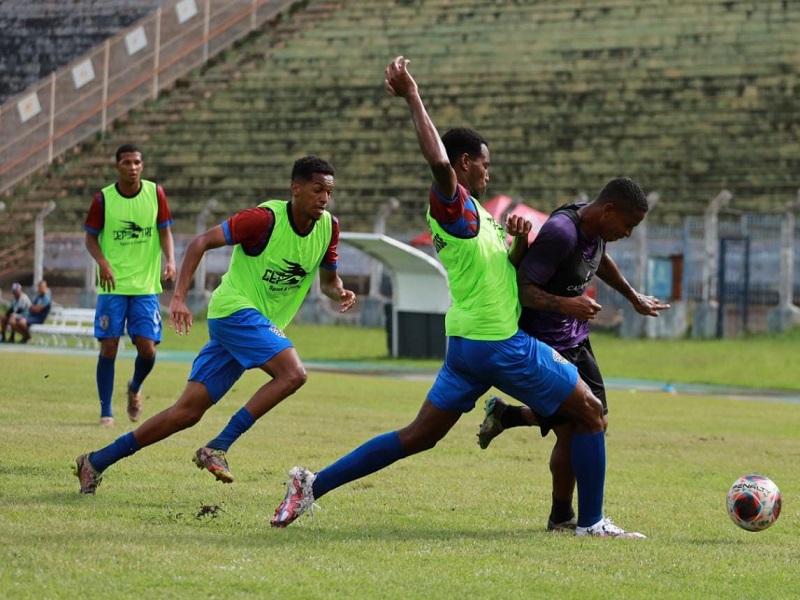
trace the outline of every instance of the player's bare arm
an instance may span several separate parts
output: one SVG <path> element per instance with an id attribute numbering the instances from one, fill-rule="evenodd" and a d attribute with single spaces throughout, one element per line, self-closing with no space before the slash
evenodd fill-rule
<path id="1" fill-rule="evenodd" d="M 188 334 L 193 323 L 193 316 L 186 303 L 186 298 L 192 278 L 205 253 L 209 250 L 227 245 L 222 226 L 219 225 L 195 237 L 187 246 L 177 278 L 177 281 L 170 304 L 170 325 L 179 335 Z"/>
<path id="2" fill-rule="evenodd" d="M 541 310 L 562 313 L 582 321 L 589 321 L 595 318 L 603 307 L 593 299 L 585 295 L 573 297 L 564 297 L 551 294 L 532 282 L 519 271 L 517 275 L 520 301 L 523 306 L 537 310 Z"/>
<path id="3" fill-rule="evenodd" d="M 175 280 L 177 273 L 174 249 L 174 242 L 172 233 L 170 227 L 166 227 L 159 230 L 160 243 L 162 251 L 166 259 L 162 275 L 162 280 L 167 281 L 171 281 Z"/>
<path id="4" fill-rule="evenodd" d="M 112 267 L 104 255 L 100 247 L 98 236 L 87 232 L 86 237 L 86 247 L 92 257 L 98 263 L 99 277 L 99 282 L 102 289 L 107 292 L 115 291 L 116 283 Z"/>
<path id="5" fill-rule="evenodd" d="M 439 134 L 428 113 L 419 95 L 417 85 L 407 68 L 410 61 L 402 56 L 398 56 L 387 67 L 385 71 L 385 82 L 388 91 L 394 95 L 405 99 L 409 106 L 417 135 L 419 146 L 422 153 L 429 165 L 438 189 L 446 198 L 452 198 L 455 194 L 457 182 L 456 177 Z"/>
<path id="6" fill-rule="evenodd" d="M 356 296 L 354 292 L 343 287 L 343 283 L 337 272 L 324 269 L 320 269 L 320 288 L 323 294 L 329 298 L 340 303 L 340 312 L 344 313 L 354 306 L 356 300 Z"/>

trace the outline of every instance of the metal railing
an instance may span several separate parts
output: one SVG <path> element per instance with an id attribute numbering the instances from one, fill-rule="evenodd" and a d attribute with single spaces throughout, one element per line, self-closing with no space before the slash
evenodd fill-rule
<path id="1" fill-rule="evenodd" d="M 156 99 L 160 91 L 191 70 L 206 63 L 213 56 L 287 9 L 296 2 L 284 0 L 173 0 L 130 27 L 0 106 L 0 193 L 41 167 L 49 164 L 58 156 L 95 133 L 107 130 L 109 123 L 150 99 Z"/>
<path id="2" fill-rule="evenodd" d="M 0 250 L 0 279 L 18 270 L 29 269 L 33 258 L 30 248 L 35 244 L 35 236 L 30 236 L 10 246 Z"/>

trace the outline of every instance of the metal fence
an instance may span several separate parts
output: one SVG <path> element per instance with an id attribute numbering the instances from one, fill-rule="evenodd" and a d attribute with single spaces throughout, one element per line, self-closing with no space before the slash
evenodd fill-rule
<path id="1" fill-rule="evenodd" d="M 640 273 L 641 255 L 635 236 L 608 245 L 608 251 L 621 270 L 632 283 L 639 279 L 643 290 L 665 300 L 680 301 L 692 307 L 702 302 L 706 294 L 722 305 L 720 325 L 725 327 L 724 337 L 765 329 L 765 309 L 778 306 L 781 282 L 782 227 L 786 216 L 775 214 L 729 212 L 720 214 L 717 231 L 718 239 L 713 260 L 716 264 L 710 265 L 705 236 L 704 217 L 687 217 L 681 226 L 649 225 L 646 229 L 646 258 L 649 263 L 662 259 L 671 259 L 671 266 L 679 270 L 675 288 L 653 276 L 653 269 Z M 628 301 L 600 282 L 597 291 L 597 299 L 604 307 L 603 312 L 609 314 L 622 313 Z M 800 270 L 794 269 L 791 291 L 794 304 L 800 303 Z M 794 226 L 794 263 L 800 265 L 800 227 Z M 711 292 L 704 292 L 704 286 L 710 286 Z"/>
<path id="2" fill-rule="evenodd" d="M 694 307 L 704 299 L 704 279 L 707 273 L 712 273 L 717 286 L 711 296 L 724 304 L 725 337 L 737 335 L 746 331 L 762 331 L 766 328 L 765 311 L 778 305 L 779 297 L 782 246 L 781 231 L 784 217 L 764 214 L 723 215 L 718 223 L 719 245 L 725 252 L 718 254 L 718 269 L 707 269 L 703 217 L 687 217 L 681 226 L 650 225 L 642 229 L 646 234 L 643 262 L 638 227 L 634 236 L 609 244 L 608 251 L 627 279 L 641 291 L 656 295 L 661 299 Z M 51 272 L 83 270 L 93 265 L 80 234 L 53 234 L 46 237 L 44 256 L 44 270 Z M 369 279 L 376 272 L 374 260 L 359 251 L 344 245 L 340 250 L 340 273 L 352 285 L 361 285 L 360 294 L 370 289 Z M 628 308 L 627 300 L 600 282 L 597 286 L 597 299 L 603 306 L 603 324 L 610 324 Z M 209 288 L 214 288 L 229 264 L 230 248 L 223 248 L 208 254 L 206 262 Z M 665 282 L 662 277 L 654 276 L 653 263 L 667 258 L 678 272 Z M 794 269 L 792 290 L 795 303 L 800 303 L 800 269 Z M 800 265 L 800 227 L 794 227 L 794 264 Z M 176 256 L 180 260 L 189 236 L 176 236 Z M 397 235 L 404 242 L 412 236 Z M 390 296 L 392 290 L 382 290 L 383 295 Z M 641 273 L 643 263 L 648 267 Z"/>
<path id="3" fill-rule="evenodd" d="M 4 191 L 35 170 L 52 162 L 56 157 L 95 133 L 106 130 L 111 122 L 147 100 L 157 98 L 160 91 L 191 70 L 206 63 L 208 59 L 291 6 L 295 2 L 283 0 L 176 0 L 159 8 L 142 20 L 0 106 L 0 192 Z"/>

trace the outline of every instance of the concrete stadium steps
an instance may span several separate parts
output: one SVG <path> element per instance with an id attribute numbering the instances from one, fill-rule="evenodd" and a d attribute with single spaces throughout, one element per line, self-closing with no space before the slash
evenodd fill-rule
<path id="1" fill-rule="evenodd" d="M 166 0 L 106 0 L 99 2 L 92 0 L 35 0 L 3 0 L 0 4 L 0 57 L 0 102 L 5 101 L 103 41 L 163 4 Z"/>
<path id="2" fill-rule="evenodd" d="M 269 197 L 286 197 L 291 160 L 311 151 L 329 158 L 337 168 L 336 211 L 348 230 L 370 230 L 376 209 L 389 197 L 398 197 L 403 205 L 387 224 L 400 233 L 422 228 L 429 175 L 420 157 L 405 105 L 384 91 L 383 68 L 392 55 L 407 53 L 430 112 L 442 130 L 459 124 L 477 128 L 490 139 L 493 162 L 490 192 L 517 196 L 545 211 L 583 191 L 591 195 L 610 177 L 627 173 L 663 196 L 655 219 L 678 219 L 682 213 L 699 214 L 722 187 L 732 188 L 738 209 L 775 211 L 795 196 L 800 112 L 795 100 L 800 83 L 796 37 L 800 8 L 778 2 L 706 2 L 702 0 L 605 0 L 601 5 L 583 0 L 565 0 L 559 3 L 457 0 L 342 1 L 313 2 L 215 59 L 209 66 L 186 77 L 160 98 L 118 122 L 106 138 L 85 144 L 80 153 L 65 158 L 52 175 L 26 187 L 33 198 L 59 194 L 60 227 L 80 227 L 92 194 L 113 177 L 113 170 L 96 159 L 110 155 L 118 144 L 135 138 L 147 148 L 147 175 L 166 187 L 179 230 L 192 230 L 196 214 L 212 196 L 229 212 Z"/>

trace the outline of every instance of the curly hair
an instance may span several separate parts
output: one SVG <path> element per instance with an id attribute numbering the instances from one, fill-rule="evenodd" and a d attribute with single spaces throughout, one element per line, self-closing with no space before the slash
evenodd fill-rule
<path id="1" fill-rule="evenodd" d="M 315 173 L 320 173 L 331 176 L 335 175 L 333 166 L 325 160 L 313 155 L 309 155 L 296 160 L 293 166 L 291 174 L 291 181 L 310 181 Z"/>
<path id="2" fill-rule="evenodd" d="M 609 181 L 596 197 L 596 201 L 601 204 L 610 203 L 621 209 L 641 212 L 646 213 L 649 208 L 646 196 L 637 183 L 633 180 L 627 177 L 619 177 Z"/>
<path id="3" fill-rule="evenodd" d="M 480 156 L 482 144 L 488 146 L 488 142 L 482 135 L 471 129 L 465 128 L 455 128 L 446 132 L 441 138 L 451 165 L 454 165 L 458 158 L 464 154 L 474 157 Z"/>
<path id="4" fill-rule="evenodd" d="M 116 162 L 119 163 L 123 154 L 128 153 L 138 152 L 143 158 L 143 154 L 140 148 L 136 145 L 131 143 L 127 143 L 122 145 L 117 149 L 115 154 Z"/>

